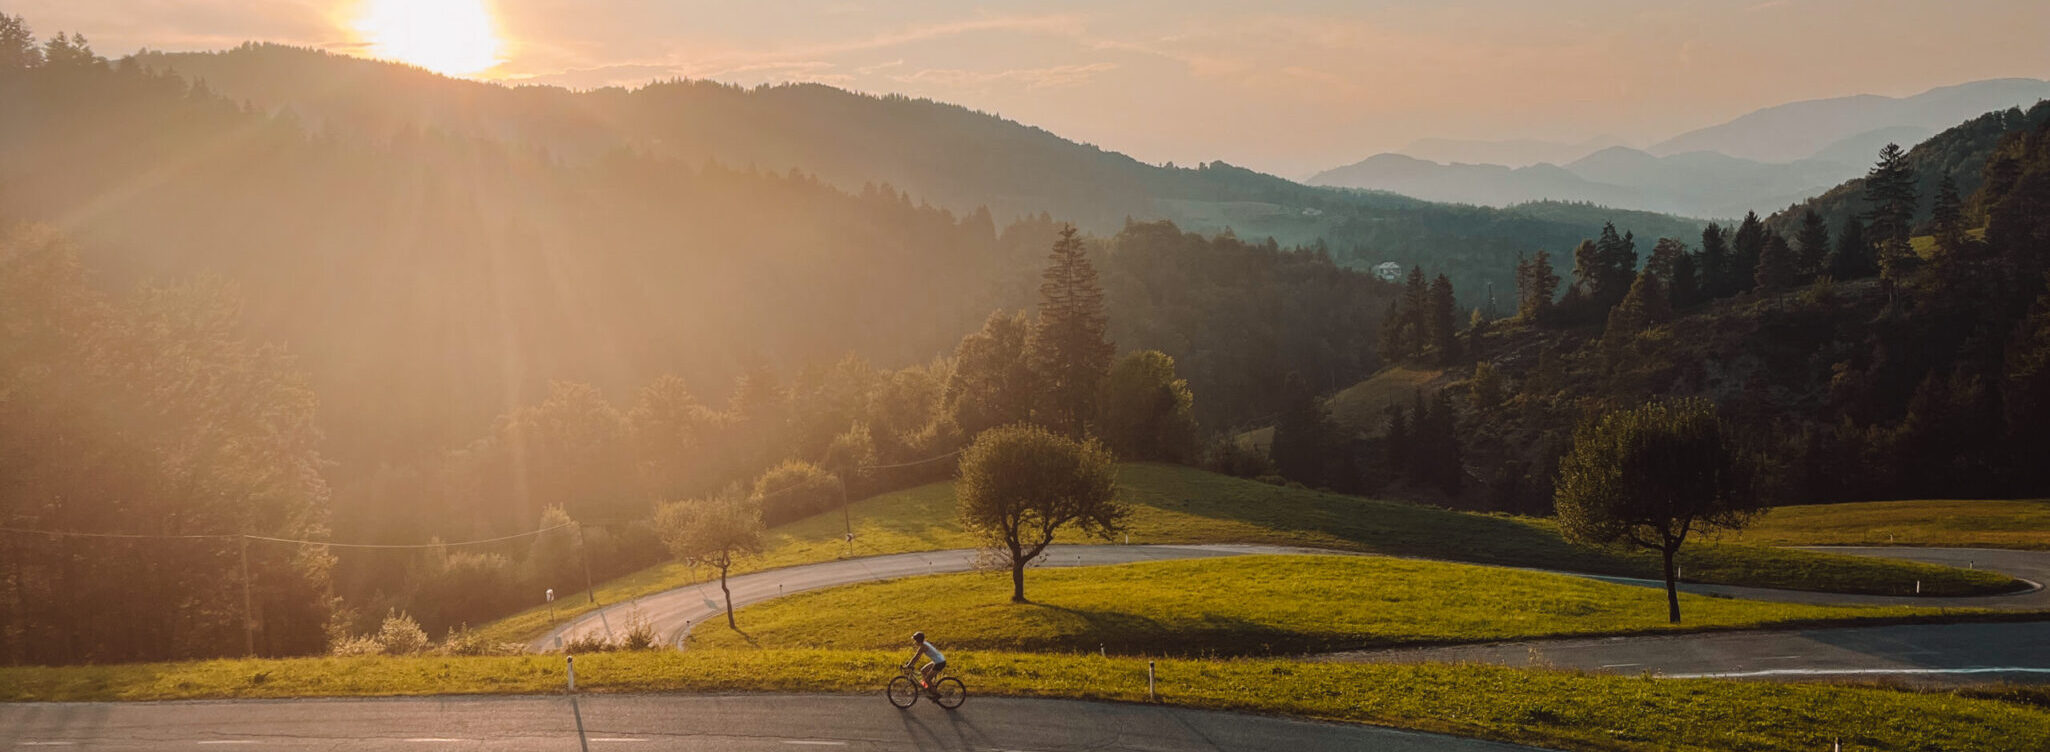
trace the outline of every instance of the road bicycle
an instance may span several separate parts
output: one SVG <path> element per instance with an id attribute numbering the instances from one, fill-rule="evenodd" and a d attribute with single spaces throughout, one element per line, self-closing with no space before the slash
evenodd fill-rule
<path id="1" fill-rule="evenodd" d="M 949 676 L 937 679 L 931 688 L 921 688 L 921 680 L 910 666 L 901 666 L 899 675 L 890 680 L 886 688 L 886 695 L 891 703 L 899 709 L 906 709 L 915 704 L 921 695 L 927 696 L 940 707 L 950 710 L 957 708 L 965 701 L 967 693 L 965 685 L 959 679 Z"/>

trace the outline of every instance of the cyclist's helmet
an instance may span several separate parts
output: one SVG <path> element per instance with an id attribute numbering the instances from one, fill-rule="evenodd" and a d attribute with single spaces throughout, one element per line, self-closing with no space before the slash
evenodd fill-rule
<path id="1" fill-rule="evenodd" d="M 912 634 L 912 641 L 916 643 L 923 643 L 925 640 L 925 635 L 921 630 Z"/>

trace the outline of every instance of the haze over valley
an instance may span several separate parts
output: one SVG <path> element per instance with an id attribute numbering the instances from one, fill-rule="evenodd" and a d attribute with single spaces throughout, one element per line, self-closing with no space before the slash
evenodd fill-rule
<path id="1" fill-rule="evenodd" d="M 2050 464 L 2050 7 L 2039 3 L 1694 2 L 1082 3 L 564 3 L 547 0 L 17 0 L 0 11 L 0 747 L 372 749 L 653 747 L 955 749 L 1990 750 L 2050 750 Z"/>

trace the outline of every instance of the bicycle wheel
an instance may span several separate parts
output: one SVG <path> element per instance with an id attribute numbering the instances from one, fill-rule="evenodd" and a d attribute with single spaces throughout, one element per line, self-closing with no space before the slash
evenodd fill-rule
<path id="1" fill-rule="evenodd" d="M 935 696 L 934 701 L 943 708 L 951 710 L 959 707 L 966 699 L 967 691 L 964 684 L 956 678 L 947 677 L 939 680 L 935 686 Z"/>
<path id="2" fill-rule="evenodd" d="M 886 694 L 891 704 L 900 709 L 907 709 L 916 703 L 922 690 L 916 684 L 906 677 L 899 676 L 892 679 L 887 686 Z"/>

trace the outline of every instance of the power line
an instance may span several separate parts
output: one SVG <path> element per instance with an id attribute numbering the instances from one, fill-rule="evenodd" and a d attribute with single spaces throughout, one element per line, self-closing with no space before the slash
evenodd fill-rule
<path id="1" fill-rule="evenodd" d="M 319 545 L 333 547 L 367 549 L 423 549 L 486 544 L 534 536 L 575 525 L 575 521 L 533 531 L 491 538 L 456 542 L 413 544 L 382 544 L 348 543 L 280 538 L 256 535 L 244 535 L 239 537 L 255 540 L 283 543 Z"/>
<path id="2" fill-rule="evenodd" d="M 899 463 L 880 465 L 868 465 L 863 469 L 871 470 L 888 469 L 921 465 L 960 454 L 964 449 L 957 449 L 947 453 L 917 460 Z"/>
<path id="3" fill-rule="evenodd" d="M 0 527 L 0 532 L 58 537 L 107 538 L 124 539 L 229 539 L 243 536 L 233 534 L 203 534 L 159 535 L 39 530 L 8 527 Z"/>
<path id="4" fill-rule="evenodd" d="M 133 539 L 206 539 L 211 540 L 240 539 L 292 544 L 367 549 L 425 549 L 486 544 L 534 536 L 571 526 L 577 523 L 571 522 L 556 525 L 538 530 L 491 538 L 451 542 L 412 544 L 387 544 L 351 543 L 274 537 L 248 534 L 203 534 L 159 535 L 46 530 L 0 527 L 0 532 L 58 537 Z"/>

